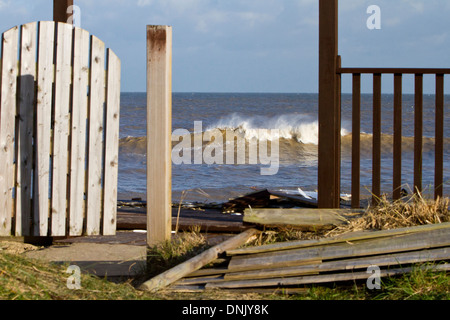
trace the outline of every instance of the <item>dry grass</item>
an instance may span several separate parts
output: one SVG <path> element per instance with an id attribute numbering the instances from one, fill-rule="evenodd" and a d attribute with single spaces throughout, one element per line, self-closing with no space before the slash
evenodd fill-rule
<path id="1" fill-rule="evenodd" d="M 366 213 L 362 217 L 352 220 L 347 224 L 336 228 L 327 234 L 327 236 L 333 236 L 348 232 L 370 230 L 386 230 L 398 228 L 411 227 L 420 225 L 441 223 L 446 222 L 450 222 L 450 213 L 449 209 L 450 203 L 450 198 L 439 198 L 436 200 L 425 199 L 421 194 L 414 194 L 412 196 L 393 202 L 384 196 L 379 199 L 379 204 L 368 208 Z"/>

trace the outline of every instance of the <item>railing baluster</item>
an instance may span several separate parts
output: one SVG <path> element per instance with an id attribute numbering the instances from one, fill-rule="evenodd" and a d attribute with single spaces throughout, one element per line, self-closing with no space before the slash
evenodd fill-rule
<path id="1" fill-rule="evenodd" d="M 352 103 L 353 107 L 352 116 L 352 208 L 360 208 L 360 136 L 361 102 L 361 74 L 357 74 L 353 74 L 353 99 Z"/>
<path id="2" fill-rule="evenodd" d="M 401 195 L 401 180 L 402 158 L 402 74 L 395 74 L 394 77 L 394 130 L 393 171 L 393 199 L 396 200 L 400 199 Z"/>
<path id="3" fill-rule="evenodd" d="M 375 206 L 378 203 L 381 196 L 381 189 L 380 185 L 381 177 L 381 74 L 374 74 L 373 77 L 373 157 L 372 180 L 372 193 L 373 195 L 372 202 Z"/>
<path id="4" fill-rule="evenodd" d="M 443 150 L 444 146 L 443 142 L 444 132 L 444 74 L 436 74 L 436 96 L 435 129 L 435 198 L 442 197 L 443 195 Z"/>
<path id="5" fill-rule="evenodd" d="M 414 193 L 422 192 L 422 162 L 423 140 L 423 74 L 415 74 L 415 104 L 414 108 L 415 112 L 414 139 Z"/>

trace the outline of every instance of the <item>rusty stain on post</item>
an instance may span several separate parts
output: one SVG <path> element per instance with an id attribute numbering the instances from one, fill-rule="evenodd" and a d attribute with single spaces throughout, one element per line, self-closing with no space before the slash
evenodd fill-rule
<path id="1" fill-rule="evenodd" d="M 172 212 L 171 203 L 171 167 L 172 163 L 171 158 L 172 102 L 172 28 L 168 26 L 147 26 L 147 231 L 147 244 L 151 245 L 171 239 L 171 216 Z"/>

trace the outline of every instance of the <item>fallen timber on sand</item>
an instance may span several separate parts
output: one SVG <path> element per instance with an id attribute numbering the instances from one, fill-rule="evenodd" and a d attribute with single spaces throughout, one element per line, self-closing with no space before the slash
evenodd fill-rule
<path id="1" fill-rule="evenodd" d="M 294 292 L 305 285 L 348 281 L 367 280 L 371 275 L 368 271 L 368 267 L 376 265 L 380 270 L 379 277 L 386 277 L 411 272 L 417 263 L 438 263 L 431 266 L 418 266 L 435 270 L 450 270 L 450 222 L 430 225 L 380 231 L 351 232 L 340 236 L 310 240 L 292 241 L 260 246 L 229 249 L 218 256 L 225 259 L 225 265 L 221 267 L 209 268 L 204 267 L 183 276 L 169 285 L 166 289 L 177 291 L 199 291 L 211 289 L 240 290 L 282 290 Z"/>

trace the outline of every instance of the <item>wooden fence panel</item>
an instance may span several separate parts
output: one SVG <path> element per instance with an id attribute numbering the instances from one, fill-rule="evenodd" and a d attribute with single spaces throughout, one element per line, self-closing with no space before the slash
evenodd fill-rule
<path id="1" fill-rule="evenodd" d="M 0 191 L 0 203 L 2 207 L 2 214 L 0 217 L 0 235 L 8 235 L 11 233 L 13 210 L 13 205 L 14 173 L 14 148 L 16 104 L 17 78 L 18 69 L 17 64 L 18 34 L 18 27 L 14 27 L 3 34 L 2 41 L 2 62 L 1 79 L 0 124 L 0 186 L 3 188 Z"/>
<path id="2" fill-rule="evenodd" d="M 2 37 L 0 123 L 0 192 L 0 203 L 4 204 L 0 212 L 0 236 L 53 236 L 106 234 L 111 235 L 115 233 L 116 226 L 120 96 L 120 60 L 109 48 L 106 52 L 104 43 L 86 31 L 65 23 L 35 22 L 6 31 Z M 105 52 L 108 64 L 105 71 Z"/>
<path id="3" fill-rule="evenodd" d="M 100 233 L 100 217 L 102 198 L 102 179 L 103 125 L 105 89 L 105 77 L 103 72 L 105 63 L 104 56 L 105 47 L 103 42 L 92 35 L 91 40 L 91 67 L 89 111 L 89 145 L 88 150 L 89 154 L 88 161 L 88 175 L 87 198 L 87 233 L 90 235 L 96 235 Z"/>
<path id="4" fill-rule="evenodd" d="M 76 236 L 82 235 L 83 229 L 83 220 L 86 210 L 85 191 L 86 193 L 86 172 L 85 168 L 86 148 L 87 122 L 88 102 L 87 92 L 89 81 L 89 60 L 90 40 L 89 33 L 83 29 L 75 28 L 74 33 L 73 83 L 72 118 L 72 123 L 71 128 L 72 132 L 71 139 L 70 196 L 69 219 L 69 235 Z"/>
<path id="5" fill-rule="evenodd" d="M 34 89 L 36 77 L 37 22 L 22 25 L 21 29 L 20 50 L 20 62 L 18 112 L 19 116 L 17 121 L 18 125 L 17 150 L 17 162 L 16 205 L 15 228 L 15 232 L 17 236 L 29 236 L 31 233 L 31 202 L 33 159 L 33 142 L 34 124 L 33 117 L 34 113 L 35 93 Z"/>
<path id="6" fill-rule="evenodd" d="M 68 163 L 68 142 L 70 121 L 69 120 L 71 77 L 72 45 L 72 27 L 64 23 L 58 23 L 57 28 L 57 44 L 55 70 L 56 69 L 54 88 L 55 86 L 54 101 L 55 99 L 54 112 L 52 164 L 53 168 L 52 173 L 52 187 L 51 236 L 64 236 L 66 233 L 66 214 Z"/>
<path id="7" fill-rule="evenodd" d="M 108 85 L 106 101 L 106 106 L 107 110 L 106 115 L 105 155 L 104 201 L 103 234 L 108 235 L 115 233 L 117 221 L 117 191 L 118 169 L 119 130 L 120 98 L 120 82 L 121 68 L 120 61 L 116 55 L 109 49 L 107 55 L 108 66 L 107 81 Z"/>
<path id="8" fill-rule="evenodd" d="M 36 129 L 36 141 L 35 146 L 36 154 L 34 176 L 34 190 L 33 194 L 34 208 L 34 213 L 33 217 L 34 223 L 34 235 L 47 235 L 48 231 L 48 222 L 50 207 L 49 199 L 50 177 L 50 150 L 52 99 L 53 78 L 54 74 L 53 65 L 53 56 L 55 40 L 54 30 L 56 25 L 52 22 L 39 22 L 38 59 L 38 63 L 37 70 L 38 74 L 37 81 L 37 101 L 36 116 L 37 120 Z"/>

